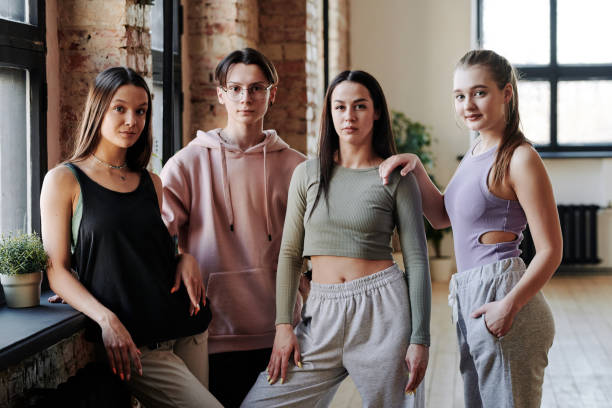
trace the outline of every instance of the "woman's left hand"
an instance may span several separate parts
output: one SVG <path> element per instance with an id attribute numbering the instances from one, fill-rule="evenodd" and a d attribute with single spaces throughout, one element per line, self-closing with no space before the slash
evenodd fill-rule
<path id="1" fill-rule="evenodd" d="M 405 360 L 409 370 L 409 379 L 404 391 L 407 393 L 414 393 L 424 377 L 427 369 L 429 356 L 429 348 L 420 344 L 410 344 L 406 354 Z"/>
<path id="2" fill-rule="evenodd" d="M 192 316 L 200 311 L 200 301 L 204 306 L 206 303 L 206 291 L 197 261 L 192 255 L 184 253 L 181 255 L 176 269 L 174 286 L 171 289 L 171 293 L 176 292 L 180 287 L 182 281 L 186 288 L 191 302 L 189 312 L 191 317 Z"/>
<path id="3" fill-rule="evenodd" d="M 516 313 L 512 309 L 511 305 L 502 300 L 484 304 L 473 312 L 471 316 L 475 318 L 481 317 L 482 315 L 485 320 L 485 324 L 490 333 L 496 337 L 502 337 L 508 333 L 512 325 Z"/>

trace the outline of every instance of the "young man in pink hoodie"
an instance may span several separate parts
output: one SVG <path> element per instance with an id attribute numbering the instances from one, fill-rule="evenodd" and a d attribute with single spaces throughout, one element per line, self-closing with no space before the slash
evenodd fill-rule
<path id="1" fill-rule="evenodd" d="M 210 390 L 225 407 L 239 406 L 259 374 L 268 364 L 275 333 L 275 278 L 289 185 L 294 168 L 305 159 L 304 155 L 292 149 L 272 130 L 263 130 L 264 116 L 274 101 L 277 89 L 278 75 L 272 63 L 258 51 L 248 48 L 232 52 L 219 63 L 216 70 L 218 100 L 227 110 L 227 127 L 206 132 L 198 131 L 196 138 L 167 162 L 161 173 L 163 184 L 163 217 L 171 234 L 178 236 L 179 250 L 195 255 L 202 271 L 213 316 L 209 329 Z M 294 321 L 299 320 L 300 303 L 295 308 Z"/>

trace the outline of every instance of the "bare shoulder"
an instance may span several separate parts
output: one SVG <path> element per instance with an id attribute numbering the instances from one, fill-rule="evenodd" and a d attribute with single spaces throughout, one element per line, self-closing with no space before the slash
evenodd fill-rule
<path id="1" fill-rule="evenodd" d="M 512 156 L 510 164 L 510 170 L 511 172 L 513 167 L 517 168 L 521 168 L 525 166 L 530 166 L 537 165 L 543 163 L 537 151 L 531 144 L 527 143 L 523 143 L 515 149 Z"/>
<path id="2" fill-rule="evenodd" d="M 43 185 L 53 189 L 55 191 L 73 191 L 80 188 L 77 180 L 73 172 L 67 166 L 63 165 L 59 165 L 48 171 L 45 176 Z"/>
<path id="3" fill-rule="evenodd" d="M 509 175 L 510 181 L 514 188 L 516 189 L 517 184 L 521 184 L 529 180 L 534 181 L 541 181 L 548 178 L 544 164 L 538 153 L 533 146 L 528 143 L 524 143 L 517 147 L 513 153 L 510 163 L 509 170 Z"/>

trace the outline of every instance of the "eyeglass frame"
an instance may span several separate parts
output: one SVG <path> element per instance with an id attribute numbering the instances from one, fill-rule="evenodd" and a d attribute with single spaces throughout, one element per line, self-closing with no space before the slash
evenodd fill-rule
<path id="1" fill-rule="evenodd" d="M 240 86 L 240 92 L 236 98 L 232 97 L 228 92 L 227 86 L 220 86 L 221 89 L 225 92 L 228 97 L 229 98 L 234 101 L 239 101 L 245 91 L 252 97 L 255 95 L 250 91 L 253 87 L 257 85 L 257 83 L 256 83 L 246 87 L 244 87 Z M 264 88 L 264 93 L 269 92 L 272 88 L 276 86 L 277 85 L 273 83 Z M 239 85 L 234 85 L 237 86 Z"/>

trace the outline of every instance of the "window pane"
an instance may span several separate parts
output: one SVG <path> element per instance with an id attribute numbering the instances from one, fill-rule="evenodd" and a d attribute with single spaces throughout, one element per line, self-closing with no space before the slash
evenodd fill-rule
<path id="1" fill-rule="evenodd" d="M 20 69 L 0 67 L 0 234 L 19 229 L 27 231 L 31 228 L 30 221 L 29 200 L 30 185 L 29 150 L 28 101 L 25 95 L 29 94 L 28 90 L 27 71 Z"/>
<path id="2" fill-rule="evenodd" d="M 518 85 L 519 105 L 519 111 L 521 119 L 522 129 L 526 137 L 535 144 L 540 145 L 545 145 L 550 143 L 550 83 L 547 81 L 519 81 Z"/>
<path id="3" fill-rule="evenodd" d="M 153 90 L 152 100 L 153 108 L 152 112 L 153 138 L 153 153 L 150 162 L 151 170 L 158 174 L 160 173 L 162 167 L 163 149 L 163 84 L 154 81 L 152 90 Z"/>
<path id="4" fill-rule="evenodd" d="M 151 25 L 151 47 L 156 50 L 163 51 L 163 22 L 164 18 L 163 13 L 163 0 L 158 0 L 154 2 L 152 7 L 151 16 L 152 20 Z"/>
<path id="5" fill-rule="evenodd" d="M 558 144 L 596 144 L 601 143 L 612 144 L 612 104 L 612 81 L 605 81 L 560 81 L 558 85 Z"/>
<path id="6" fill-rule="evenodd" d="M 482 0 L 482 44 L 484 49 L 492 49 L 507 58 L 511 63 L 519 65 L 529 65 L 548 64 L 550 60 L 549 19 L 549 0 L 515 0 L 511 2 L 496 0 Z"/>
<path id="7" fill-rule="evenodd" d="M 612 39 L 612 26 L 609 21 L 612 14 L 612 1 L 608 0 L 558 0 L 557 13 L 558 60 L 560 64 L 585 64 L 612 63 L 612 49 L 604 38 Z"/>
<path id="8" fill-rule="evenodd" d="M 20 22 L 26 22 L 26 0 L 2 0 L 0 3 L 0 18 L 2 18 Z"/>

